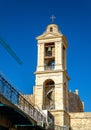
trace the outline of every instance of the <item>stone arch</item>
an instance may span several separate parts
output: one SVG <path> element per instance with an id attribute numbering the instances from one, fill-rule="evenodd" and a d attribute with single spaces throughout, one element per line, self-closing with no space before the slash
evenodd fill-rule
<path id="1" fill-rule="evenodd" d="M 50 110 L 55 108 L 55 83 L 52 79 L 48 79 L 44 81 L 43 86 L 43 109 L 47 109 Z"/>
<path id="2" fill-rule="evenodd" d="M 50 27 L 50 32 L 53 32 L 53 27 Z"/>

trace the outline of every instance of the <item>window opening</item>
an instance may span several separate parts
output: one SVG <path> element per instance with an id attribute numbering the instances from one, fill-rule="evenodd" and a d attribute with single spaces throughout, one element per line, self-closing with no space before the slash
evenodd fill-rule
<path id="1" fill-rule="evenodd" d="M 53 28 L 51 26 L 50 28 L 50 32 L 53 32 Z"/>
<path id="2" fill-rule="evenodd" d="M 55 94 L 54 87 L 55 89 L 55 84 L 53 80 L 48 80 L 47 83 L 44 84 L 44 109 L 49 109 L 47 110 L 55 109 Z"/>

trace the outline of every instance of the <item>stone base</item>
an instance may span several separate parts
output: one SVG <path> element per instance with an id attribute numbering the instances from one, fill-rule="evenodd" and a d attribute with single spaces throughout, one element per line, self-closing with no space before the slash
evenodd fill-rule
<path id="1" fill-rule="evenodd" d="M 62 110 L 52 110 L 50 111 L 51 113 L 54 117 L 54 124 L 55 126 L 59 126 L 63 128 L 64 127 L 66 127 L 66 130 L 69 130 L 70 122 L 70 117 L 68 113 Z"/>

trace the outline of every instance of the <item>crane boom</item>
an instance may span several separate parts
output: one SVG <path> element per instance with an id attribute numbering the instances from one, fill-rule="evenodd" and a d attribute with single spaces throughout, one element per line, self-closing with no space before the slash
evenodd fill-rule
<path id="1" fill-rule="evenodd" d="M 0 43 L 7 51 L 19 64 L 23 64 L 23 63 L 13 50 L 11 48 L 1 37 L 0 39 Z"/>

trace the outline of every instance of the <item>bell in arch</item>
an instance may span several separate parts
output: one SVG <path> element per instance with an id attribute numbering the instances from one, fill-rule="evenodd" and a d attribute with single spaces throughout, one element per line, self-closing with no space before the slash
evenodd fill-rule
<path id="1" fill-rule="evenodd" d="M 50 45 L 48 48 L 48 52 L 52 51 Z"/>

